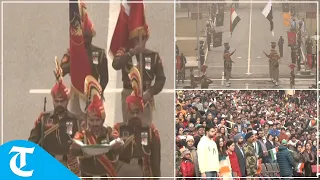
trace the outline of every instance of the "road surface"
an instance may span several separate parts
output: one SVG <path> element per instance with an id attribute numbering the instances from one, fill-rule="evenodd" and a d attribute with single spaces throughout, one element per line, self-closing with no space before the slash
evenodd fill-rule
<path id="1" fill-rule="evenodd" d="M 54 57 L 57 55 L 59 60 L 68 46 L 69 37 L 68 30 L 69 24 L 68 4 L 58 4 L 4 4 L 4 103 L 4 142 L 17 139 L 24 139 L 28 138 L 30 131 L 34 125 L 35 120 L 43 109 L 43 100 L 45 96 L 48 99 L 47 110 L 52 110 L 52 105 L 49 90 L 53 87 L 55 80 L 52 72 L 54 68 Z M 146 19 L 150 26 L 151 36 L 147 44 L 148 48 L 159 52 L 162 58 L 165 71 L 167 78 L 163 93 L 156 96 L 156 102 L 155 123 L 159 130 L 162 143 L 162 176 L 172 177 L 174 173 L 174 120 L 173 111 L 174 107 L 173 103 L 174 97 L 173 85 L 174 83 L 172 79 L 174 70 L 173 57 L 174 46 L 173 15 L 174 11 L 173 4 L 146 4 Z M 107 115 L 106 124 L 111 126 L 116 123 L 122 121 L 121 111 L 120 94 L 122 86 L 121 73 L 113 70 L 109 59 L 109 73 L 110 81 L 105 92 L 105 97 L 106 101 L 105 106 Z M 87 4 L 89 15 L 95 26 L 97 34 L 92 43 L 107 50 L 108 35 L 109 11 L 114 10 L 113 5 L 103 4 Z M 68 84 L 71 80 L 66 76 L 65 80 Z M 38 91 L 38 93 L 29 93 L 29 90 Z"/>
<path id="2" fill-rule="evenodd" d="M 274 37 L 270 31 L 270 25 L 268 20 L 261 13 L 266 4 L 252 4 L 252 13 L 250 13 L 250 3 L 240 4 L 240 7 L 235 9 L 241 20 L 234 30 L 232 37 L 230 35 L 229 25 L 230 23 L 230 17 L 229 5 L 225 6 L 225 11 L 224 26 L 216 28 L 216 32 L 223 32 L 223 43 L 228 42 L 231 48 L 230 51 L 236 50 L 232 57 L 233 62 L 231 84 L 227 89 L 275 89 L 286 89 L 290 88 L 290 81 L 289 83 L 290 71 L 289 64 L 291 64 L 291 51 L 287 43 L 287 35 L 286 31 L 288 28 L 283 25 L 283 19 L 281 15 L 282 10 L 280 4 L 273 4 Z M 215 82 L 209 86 L 209 88 L 220 89 L 226 89 L 224 73 L 223 60 L 223 53 L 224 47 L 222 43 L 222 46 L 217 48 L 211 48 L 207 55 L 205 64 L 208 66 L 207 72 L 207 76 Z M 277 43 L 281 35 L 284 39 L 284 54 L 280 64 L 280 81 L 279 86 L 275 87 L 273 83 L 270 82 L 268 59 L 262 52 L 270 53 L 271 43 L 273 41 Z M 295 89 L 308 89 L 311 85 L 316 83 L 315 77 L 298 77 L 297 75 Z M 179 89 L 190 85 L 190 81 L 186 81 L 183 83 L 177 83 L 176 86 Z M 278 45 L 275 49 L 279 52 Z M 189 79 L 188 75 L 188 71 L 186 79 Z M 250 24 L 250 15 L 252 19 Z M 317 74 L 314 70 L 313 74 Z M 298 72 L 296 68 L 296 75 Z M 251 33 L 251 39 L 249 37 Z"/>

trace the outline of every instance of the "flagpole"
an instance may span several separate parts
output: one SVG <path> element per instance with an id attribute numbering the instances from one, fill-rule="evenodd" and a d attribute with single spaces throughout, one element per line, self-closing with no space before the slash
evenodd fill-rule
<path id="1" fill-rule="evenodd" d="M 251 39 L 252 23 L 252 0 L 250 2 L 250 13 L 249 28 L 249 37 L 248 52 L 248 66 L 247 73 L 245 74 L 249 75 L 251 74 L 250 71 L 251 55 Z"/>

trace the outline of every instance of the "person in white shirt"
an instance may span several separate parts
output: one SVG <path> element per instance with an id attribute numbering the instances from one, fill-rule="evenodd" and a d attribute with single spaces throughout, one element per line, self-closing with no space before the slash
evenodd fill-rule
<path id="1" fill-rule="evenodd" d="M 200 172 L 202 177 L 207 180 L 216 179 L 215 177 L 218 177 L 219 169 L 219 158 L 218 149 L 216 144 L 213 140 L 213 138 L 215 134 L 216 133 L 214 127 L 209 127 L 211 128 L 206 128 L 205 131 L 206 135 L 201 138 L 199 143 L 197 147 L 198 160 Z"/>

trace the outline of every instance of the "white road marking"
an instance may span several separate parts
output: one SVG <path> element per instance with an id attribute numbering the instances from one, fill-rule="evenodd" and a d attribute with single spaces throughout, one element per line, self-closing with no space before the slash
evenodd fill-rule
<path id="1" fill-rule="evenodd" d="M 262 67 L 260 68 L 266 67 L 270 67 L 267 65 L 251 65 L 251 67 L 257 67 L 255 68 Z M 232 68 L 247 68 L 247 66 L 234 66 L 233 64 Z M 208 68 L 222 68 L 225 66 L 208 66 Z"/>
<path id="2" fill-rule="evenodd" d="M 261 57 L 259 56 L 256 58 L 261 59 Z"/>
<path id="3" fill-rule="evenodd" d="M 252 23 L 252 0 L 251 0 L 250 5 L 250 13 L 249 28 L 249 37 L 248 52 L 248 66 L 247 73 L 245 74 L 249 75 L 251 74 L 250 71 L 251 53 L 251 39 Z"/>
<path id="4" fill-rule="evenodd" d="M 237 59 L 241 59 L 243 57 L 237 57 Z"/>
<path id="5" fill-rule="evenodd" d="M 197 37 L 176 37 L 177 42 L 178 41 L 191 40 L 197 40 Z M 200 40 L 205 40 L 205 38 L 203 37 L 199 37 Z"/>
<path id="6" fill-rule="evenodd" d="M 268 81 L 271 79 L 269 78 L 245 78 L 241 79 L 230 79 L 230 81 Z M 297 83 L 299 81 L 313 81 L 315 80 L 311 78 L 309 79 L 304 79 L 296 78 Z M 279 78 L 280 81 L 290 81 L 289 77 L 287 78 Z M 221 79 L 219 78 L 214 78 L 216 79 L 211 79 L 209 80 L 217 81 L 226 80 L 222 78 Z M 184 81 L 188 82 L 191 80 L 185 80 Z M 320 81 L 319 82 L 320 84 Z"/>
<path id="7" fill-rule="evenodd" d="M 249 84 L 247 83 L 245 85 L 247 90 L 248 88 L 249 90 Z"/>
<path id="8" fill-rule="evenodd" d="M 224 79 L 225 81 L 224 76 L 224 71 L 222 71 L 221 86 L 222 85 L 224 85 Z"/>
<path id="9" fill-rule="evenodd" d="M 29 92 L 31 94 L 50 94 L 51 90 L 52 89 L 30 89 Z M 109 94 L 110 96 L 110 93 L 120 93 L 122 90 L 122 88 L 107 88 L 109 89 L 105 89 L 104 94 Z M 159 93 L 173 93 L 176 91 L 173 89 L 164 89 Z"/>

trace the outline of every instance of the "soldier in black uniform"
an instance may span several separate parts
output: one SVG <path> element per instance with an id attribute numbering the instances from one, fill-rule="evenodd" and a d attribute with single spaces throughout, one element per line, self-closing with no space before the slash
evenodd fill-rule
<path id="1" fill-rule="evenodd" d="M 54 110 L 42 112 L 35 122 L 35 126 L 31 131 L 28 140 L 38 144 L 59 161 L 68 167 L 72 171 L 76 174 L 79 174 L 79 170 L 78 166 L 77 159 L 69 154 L 69 149 L 72 142 L 71 140 L 75 134 L 80 128 L 80 124 L 75 115 L 68 111 L 67 107 L 69 100 L 68 90 L 64 84 L 63 85 L 62 79 L 57 78 L 57 82 L 51 91 L 53 102 Z"/>
<path id="2" fill-rule="evenodd" d="M 115 70 L 121 70 L 122 72 L 123 90 L 121 94 L 122 103 L 122 107 L 123 121 L 127 121 L 126 112 L 126 104 L 125 100 L 132 92 L 132 87 L 130 82 L 128 76 L 129 71 L 134 64 L 133 59 L 136 59 L 138 68 L 142 76 L 143 82 L 143 93 L 144 91 L 143 100 L 146 105 L 144 112 L 143 124 L 150 125 L 152 121 L 152 111 L 154 107 L 154 102 L 153 97 L 161 92 L 164 86 L 166 79 L 164 72 L 164 70 L 160 56 L 158 53 L 151 50 L 144 48 L 149 36 L 148 30 L 144 30 L 146 31 L 142 37 L 142 42 L 139 42 L 139 36 L 137 35 L 131 36 L 131 41 L 133 44 L 133 48 L 127 50 L 124 48 L 120 48 L 114 57 L 112 65 Z M 142 65 L 143 69 L 140 71 L 140 62 Z M 140 54 L 142 55 L 141 62 L 140 61 Z M 154 82 L 152 86 L 153 80 Z"/>
<path id="3" fill-rule="evenodd" d="M 200 58 L 200 66 L 202 66 L 204 64 L 205 58 L 204 46 L 204 42 L 202 39 L 200 42 L 200 48 L 199 52 Z"/>
<path id="4" fill-rule="evenodd" d="M 132 84 L 134 90 L 132 94 L 126 98 L 127 122 L 117 123 L 114 128 L 125 142 L 123 149 L 119 157 L 119 165 L 121 168 L 119 172 L 118 176 L 123 177 L 123 176 L 142 177 L 161 177 L 161 171 L 160 167 L 161 161 L 161 146 L 160 139 L 158 131 L 153 124 L 146 126 L 142 124 L 142 120 L 144 108 L 144 105 L 141 100 L 142 98 L 140 93 L 141 75 L 140 77 L 138 71 L 134 66 L 130 71 L 130 77 Z M 128 174 L 128 169 L 137 169 L 134 174 Z M 132 77 L 135 77 L 134 82 Z"/>
<path id="5" fill-rule="evenodd" d="M 91 67 L 92 76 L 99 81 L 100 84 L 102 88 L 102 97 L 103 95 L 104 89 L 105 89 L 107 85 L 109 80 L 108 73 L 108 62 L 106 57 L 105 50 L 96 46 L 92 45 L 92 39 L 95 35 L 95 31 L 93 30 L 85 30 L 83 36 L 84 34 L 84 41 L 87 52 Z M 72 93 L 73 95 L 70 102 L 70 111 L 75 114 L 80 116 L 84 116 L 84 109 L 81 109 L 80 104 L 80 98 L 77 93 Z M 63 76 L 70 73 L 70 59 L 69 48 L 66 53 L 64 55 L 61 61 L 61 67 L 63 70 Z"/>
<path id="6" fill-rule="evenodd" d="M 201 70 L 203 74 L 201 78 L 201 89 L 208 89 L 210 84 L 214 82 L 208 78 L 206 74 L 206 69 L 207 71 L 208 66 L 204 65 L 201 67 Z"/>

